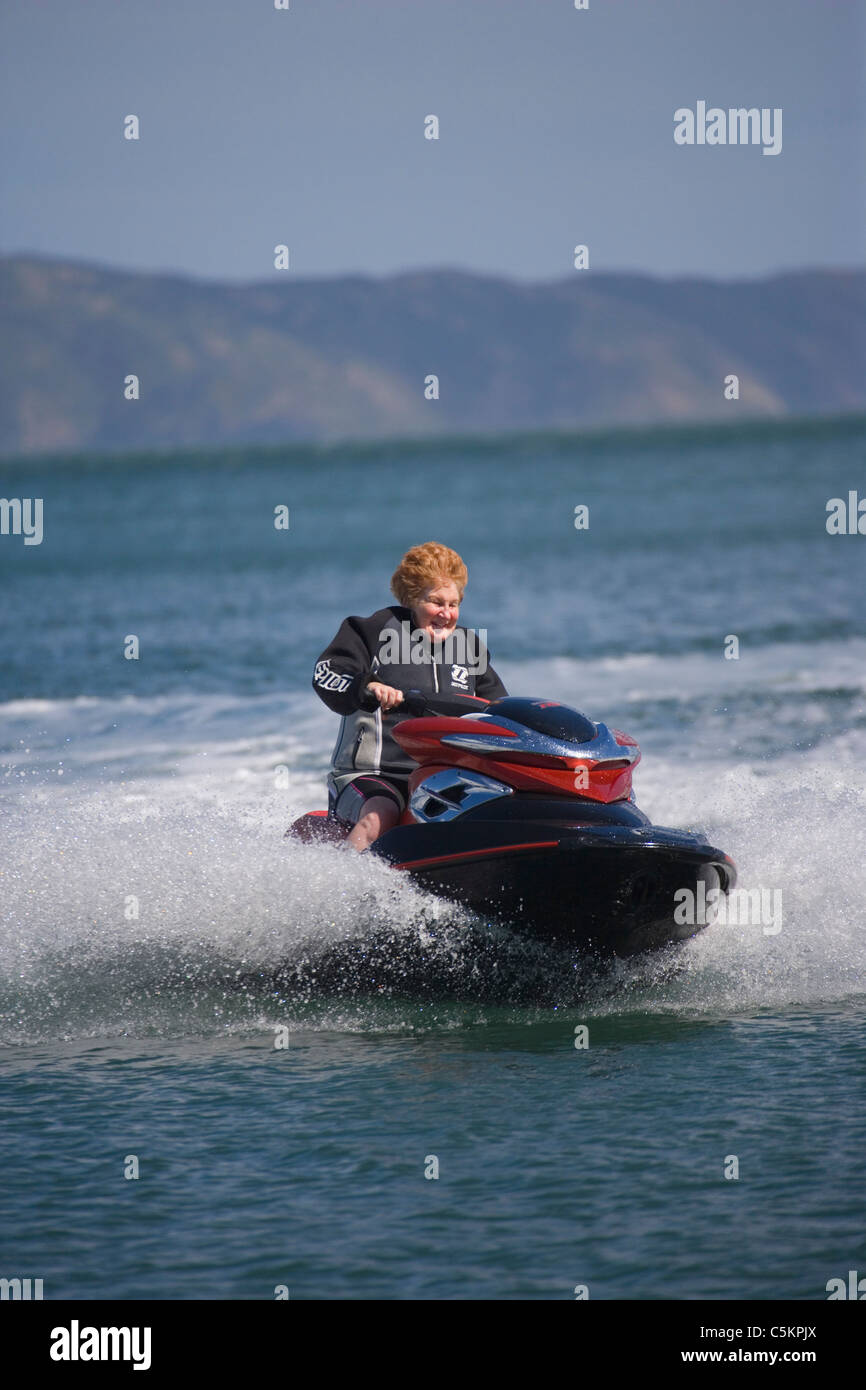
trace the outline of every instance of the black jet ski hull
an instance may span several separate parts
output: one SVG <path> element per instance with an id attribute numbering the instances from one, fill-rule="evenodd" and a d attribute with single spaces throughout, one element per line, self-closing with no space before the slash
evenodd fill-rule
<path id="1" fill-rule="evenodd" d="M 726 893 L 737 881 L 733 861 L 695 834 L 655 827 L 632 804 L 588 805 L 579 813 L 571 799 L 567 824 L 550 814 L 558 798 L 510 797 L 505 820 L 491 818 L 503 810 L 486 807 L 449 825 L 400 825 L 378 839 L 372 851 L 408 875 L 422 888 L 463 905 L 479 915 L 493 917 L 540 940 L 595 955 L 627 957 L 693 937 L 702 927 L 686 921 L 675 894 L 686 888 L 698 898 L 698 884 Z"/>

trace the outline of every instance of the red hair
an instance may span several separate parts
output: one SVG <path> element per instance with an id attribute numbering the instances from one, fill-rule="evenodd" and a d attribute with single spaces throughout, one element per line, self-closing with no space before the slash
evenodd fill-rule
<path id="1" fill-rule="evenodd" d="M 462 600 L 468 577 L 467 567 L 459 555 L 453 550 L 439 543 L 429 542 L 411 548 L 406 552 L 391 579 L 391 591 L 403 607 L 413 607 L 428 591 L 444 581 L 452 581 L 456 587 Z"/>

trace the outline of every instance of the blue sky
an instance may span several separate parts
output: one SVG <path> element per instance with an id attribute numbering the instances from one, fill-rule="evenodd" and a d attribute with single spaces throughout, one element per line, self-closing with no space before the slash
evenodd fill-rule
<path id="1" fill-rule="evenodd" d="M 382 273 L 445 265 L 534 280 L 569 274 L 576 242 L 590 246 L 590 268 L 732 278 L 806 266 L 851 266 L 866 263 L 866 76 L 864 6 L 855 0 L 592 0 L 588 11 L 575 11 L 573 0 L 292 0 L 286 12 L 266 0 L 36 0 L 14 7 L 7 2 L 0 18 L 0 249 L 242 281 L 273 276 L 273 246 L 288 243 L 293 274 Z M 755 147 L 680 147 L 673 141 L 674 110 L 700 101 L 719 106 L 783 108 L 783 152 L 770 158 Z M 122 139 L 122 119 L 132 112 L 141 119 L 140 141 Z M 424 140 L 424 117 L 439 117 L 440 140 Z"/>

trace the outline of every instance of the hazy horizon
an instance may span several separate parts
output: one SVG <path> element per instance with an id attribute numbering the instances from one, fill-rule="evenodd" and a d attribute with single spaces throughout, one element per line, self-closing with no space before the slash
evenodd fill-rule
<path id="1" fill-rule="evenodd" d="M 484 279 L 537 286 L 554 284 L 571 279 L 569 272 L 533 277 L 450 264 L 432 264 L 389 271 L 339 271 L 293 275 L 286 281 L 286 286 L 344 279 L 381 281 L 405 277 L 440 274 L 464 275 Z M 661 282 L 698 281 L 723 284 L 746 283 L 809 274 L 855 274 L 866 270 L 866 257 L 859 263 L 832 265 L 806 264 L 728 277 L 710 273 L 664 273 L 624 267 L 595 271 L 595 278 L 631 277 L 657 280 Z M 72 257 L 22 250 L 0 251 L 0 261 L 28 259 L 81 266 L 111 273 L 195 280 L 207 284 L 252 288 L 259 285 L 274 288 L 273 277 L 241 278 L 181 270 L 154 270 L 84 257 Z"/>

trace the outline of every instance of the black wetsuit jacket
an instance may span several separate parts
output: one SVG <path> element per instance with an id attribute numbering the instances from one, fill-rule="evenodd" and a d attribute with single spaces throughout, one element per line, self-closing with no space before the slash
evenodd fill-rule
<path id="1" fill-rule="evenodd" d="M 469 629 L 458 627 L 450 638 L 434 643 L 413 624 L 411 609 L 392 605 L 366 618 L 348 616 L 316 664 L 312 687 L 330 709 L 343 717 L 332 759 L 332 782 L 337 791 L 360 774 L 375 772 L 405 780 L 416 766 L 391 735 L 394 725 L 409 716 L 399 706 L 387 712 L 362 708 L 368 682 L 376 681 L 405 690 L 475 695 L 492 701 L 508 693 L 490 663 L 484 642 Z"/>

